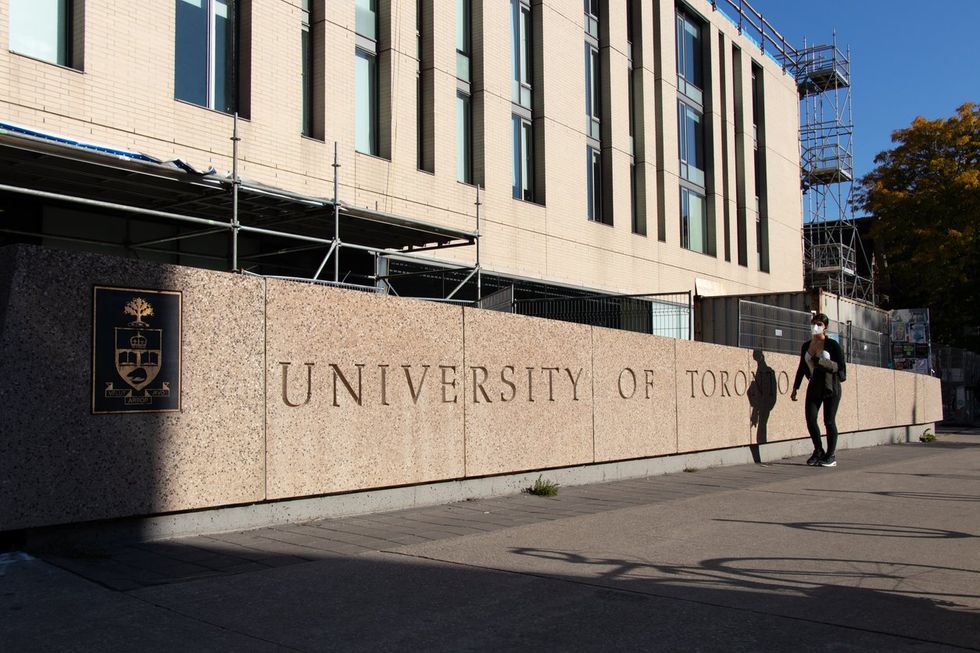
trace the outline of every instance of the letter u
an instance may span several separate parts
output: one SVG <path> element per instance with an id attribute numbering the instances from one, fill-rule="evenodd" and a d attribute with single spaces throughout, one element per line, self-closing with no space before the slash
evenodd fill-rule
<path id="1" fill-rule="evenodd" d="M 306 396 L 304 401 L 300 403 L 294 403 L 289 400 L 288 395 L 288 368 L 291 363 L 287 362 L 279 362 L 282 367 L 282 398 L 284 403 L 290 407 L 298 407 L 306 405 L 310 402 L 312 394 L 312 368 L 315 363 L 304 363 L 307 369 L 307 381 Z"/>

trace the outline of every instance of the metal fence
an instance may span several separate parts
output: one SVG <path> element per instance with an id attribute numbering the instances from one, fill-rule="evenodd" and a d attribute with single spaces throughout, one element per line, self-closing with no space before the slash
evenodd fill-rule
<path id="1" fill-rule="evenodd" d="M 513 300 L 513 313 L 525 315 L 683 339 L 691 339 L 693 310 L 691 292 L 633 295 L 592 295 L 530 298 Z"/>
<path id="2" fill-rule="evenodd" d="M 844 346 L 848 362 L 877 367 L 887 367 L 890 363 L 890 340 L 888 334 L 848 324 L 840 325 L 843 337 L 840 343 Z"/>
<path id="3" fill-rule="evenodd" d="M 790 354 L 799 354 L 802 343 L 810 337 L 810 327 L 811 313 L 739 299 L 738 308 L 739 313 L 738 328 L 738 346 L 748 348 Z"/>
<path id="4" fill-rule="evenodd" d="M 980 399 L 977 395 L 980 384 L 980 354 L 970 351 L 942 345 L 936 349 L 938 371 L 942 385 L 943 421 L 948 423 L 980 425 Z"/>
<path id="5" fill-rule="evenodd" d="M 743 347 L 797 355 L 804 341 L 810 338 L 811 313 L 758 303 L 747 300 L 739 300 L 739 346 Z M 885 367 L 889 365 L 889 340 L 887 334 L 846 323 L 832 322 L 828 331 L 828 336 L 838 341 L 843 348 L 847 362 L 870 366 Z"/>

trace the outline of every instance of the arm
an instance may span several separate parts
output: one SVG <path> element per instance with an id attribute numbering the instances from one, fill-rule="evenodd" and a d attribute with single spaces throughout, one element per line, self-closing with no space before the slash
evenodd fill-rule
<path id="1" fill-rule="evenodd" d="M 809 378 L 810 376 L 809 369 L 805 360 L 805 356 L 808 345 L 808 343 L 804 343 L 802 351 L 801 350 L 800 360 L 794 381 L 791 396 L 791 400 L 796 401 L 796 395 L 804 377 Z"/>

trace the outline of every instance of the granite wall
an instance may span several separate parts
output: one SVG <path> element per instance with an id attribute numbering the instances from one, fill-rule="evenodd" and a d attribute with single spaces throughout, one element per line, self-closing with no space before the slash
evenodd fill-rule
<path id="1" fill-rule="evenodd" d="M 360 293 L 320 286 L 15 245 L 0 252 L 0 530 L 172 512 L 749 445 L 807 437 L 801 403 L 789 400 L 797 357 Z M 94 368 L 95 330 L 105 328 L 93 319 L 93 286 L 180 291 L 182 299 L 180 411 L 95 414 L 92 396 L 126 384 L 121 374 L 112 384 L 97 382 Z M 851 365 L 838 420 L 842 432 L 934 422 L 942 419 L 938 378 Z M 148 394 L 131 383 L 128 395 Z"/>

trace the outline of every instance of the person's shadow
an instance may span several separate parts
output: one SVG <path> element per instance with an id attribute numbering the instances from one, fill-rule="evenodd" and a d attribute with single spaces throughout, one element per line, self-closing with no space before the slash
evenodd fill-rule
<path id="1" fill-rule="evenodd" d="M 754 462 L 761 463 L 760 445 L 767 442 L 768 423 L 769 417 L 777 399 L 777 382 L 774 370 L 766 364 L 763 351 L 756 348 L 753 352 L 753 358 L 757 363 L 757 369 L 753 380 L 748 389 L 747 395 L 751 406 L 750 423 L 756 430 L 756 441 L 750 448 Z"/>

